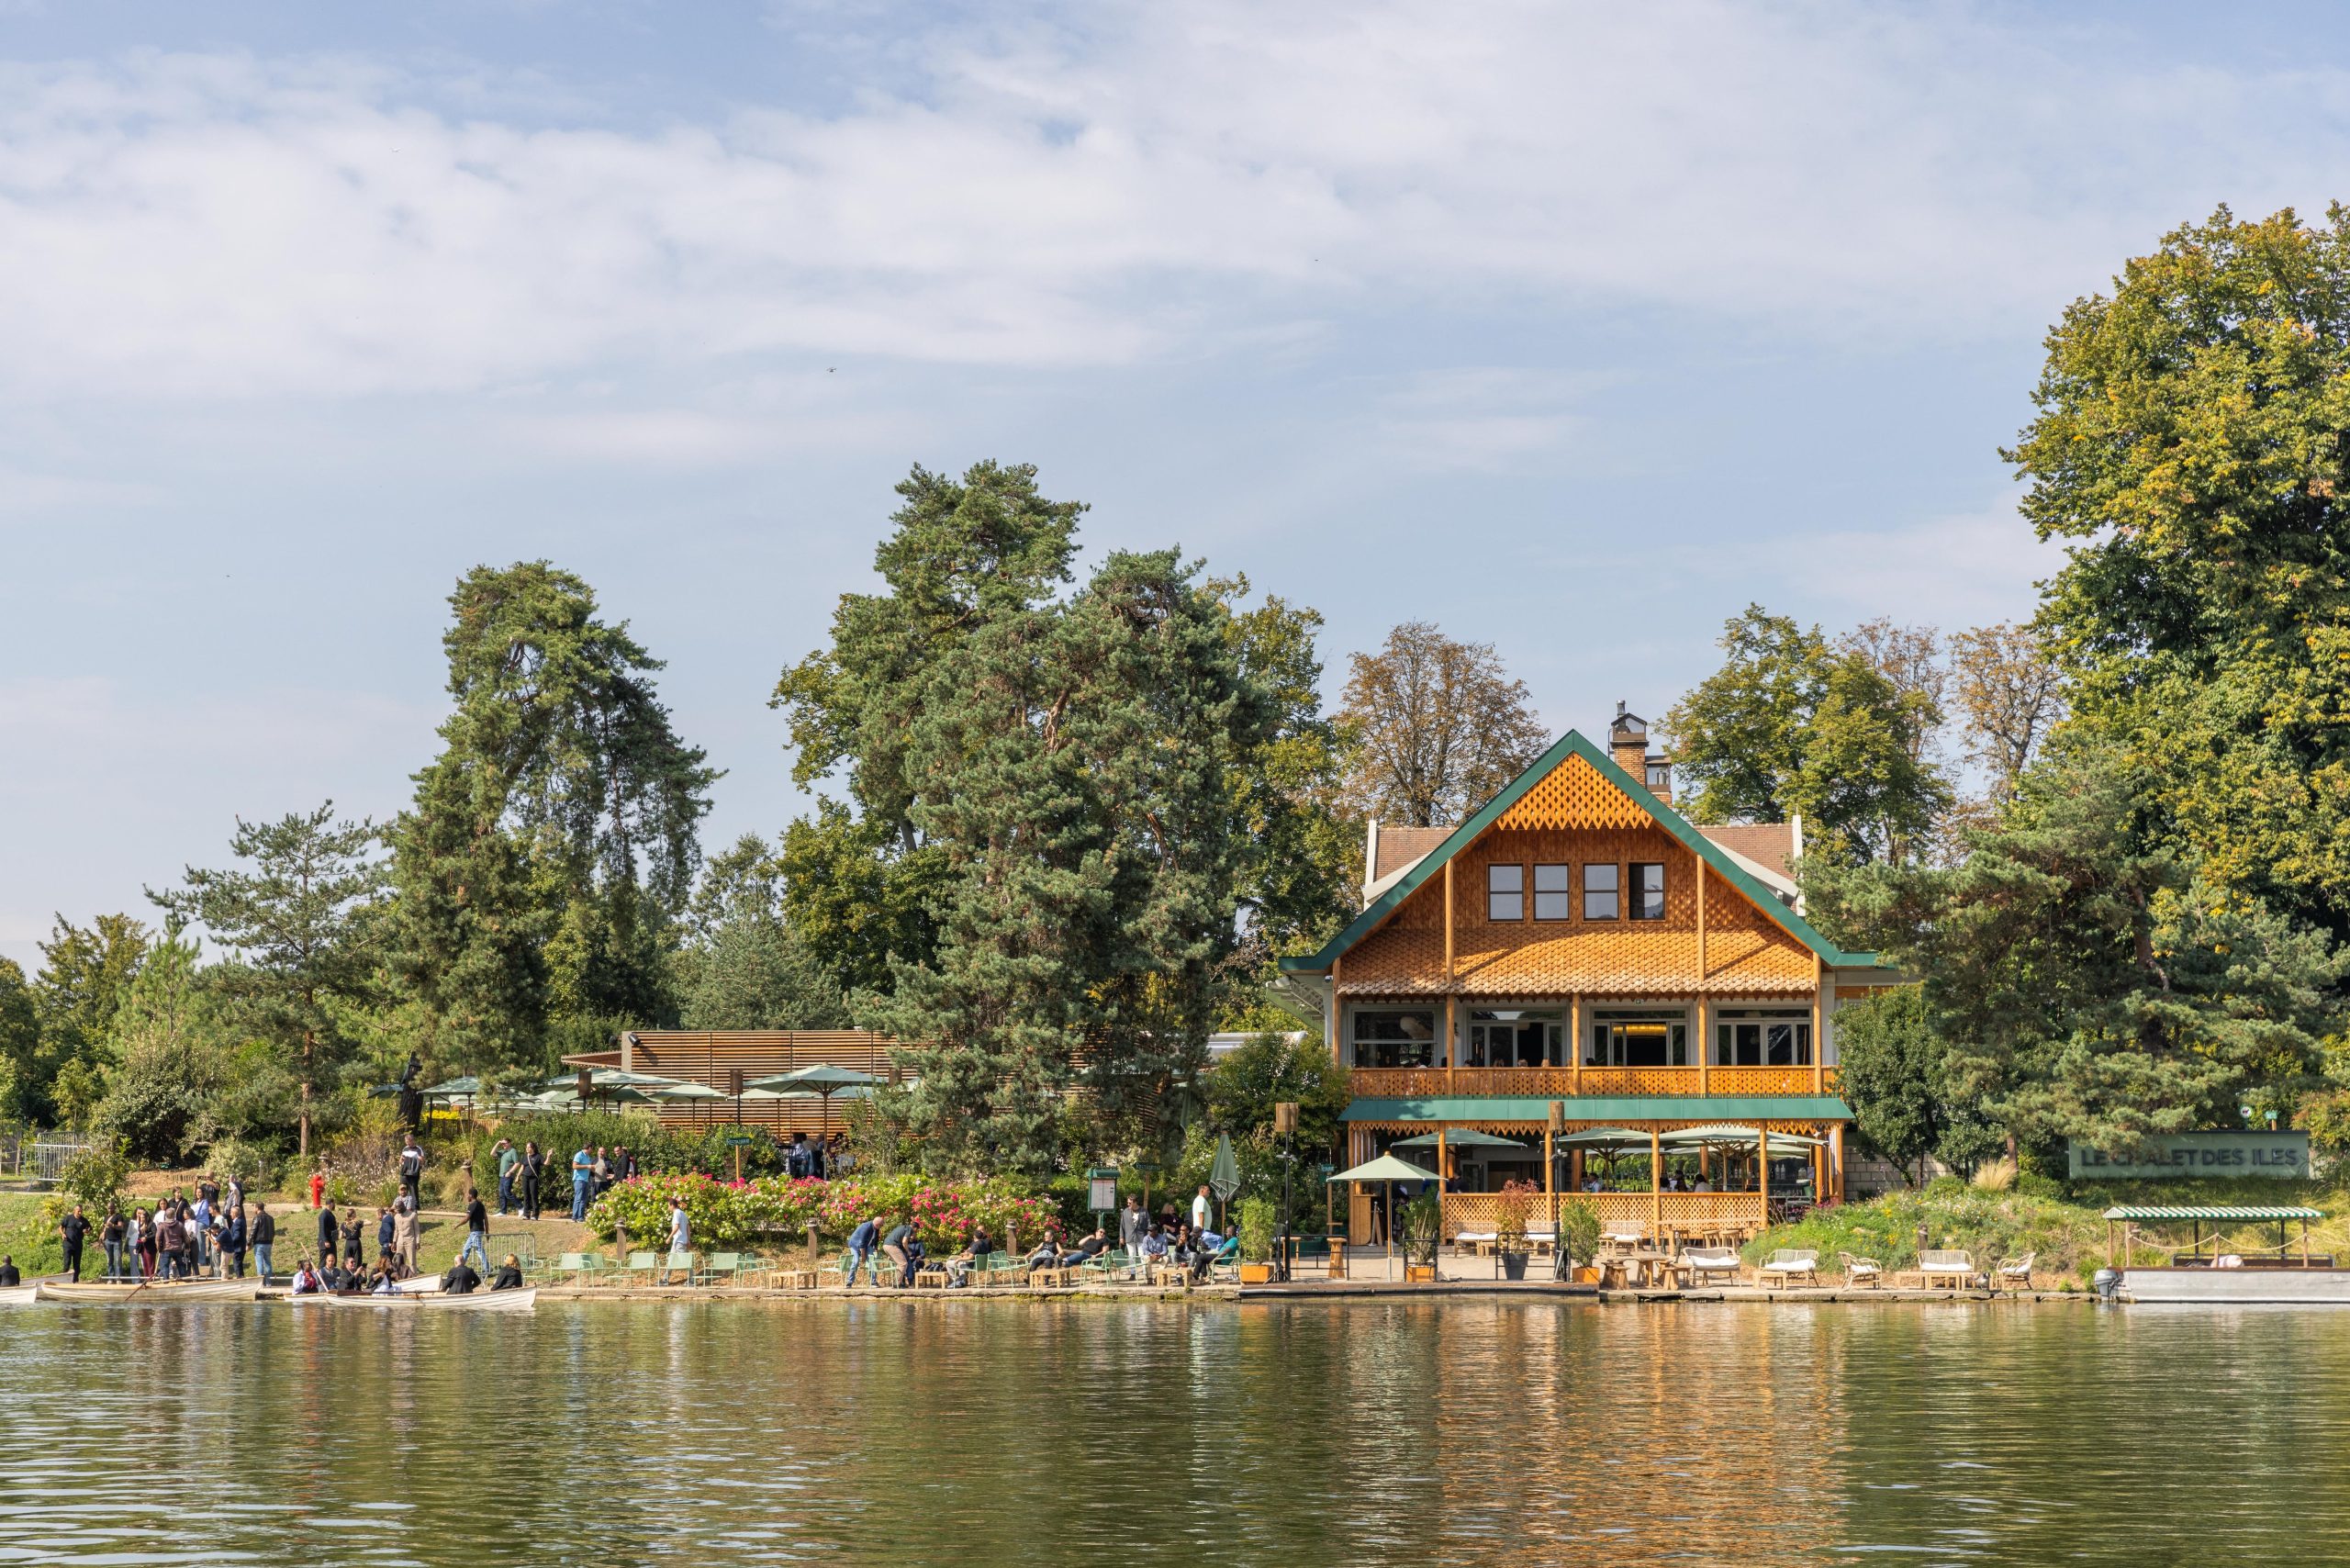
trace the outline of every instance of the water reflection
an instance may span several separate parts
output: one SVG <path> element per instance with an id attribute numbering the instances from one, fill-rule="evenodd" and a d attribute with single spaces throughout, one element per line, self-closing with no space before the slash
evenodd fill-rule
<path id="1" fill-rule="evenodd" d="M 2350 1506 L 2338 1473 L 2350 1422 L 2350 1319 L 2311 1313 L 2124 1313 L 1953 1305 L 1610 1307 L 1477 1300 L 1306 1306 L 898 1302 L 550 1305 L 530 1318 L 403 1317 L 250 1307 L 18 1309 L 0 1319 L 0 1562 L 917 1562 L 1007 1557 L 1024 1568 L 1068 1562 L 1359 1563 L 1986 1562 L 2350 1559 Z"/>

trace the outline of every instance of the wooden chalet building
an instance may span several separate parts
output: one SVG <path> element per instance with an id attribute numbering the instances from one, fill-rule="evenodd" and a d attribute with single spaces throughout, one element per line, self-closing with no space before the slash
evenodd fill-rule
<path id="1" fill-rule="evenodd" d="M 1494 1230 L 1495 1193 L 1511 1178 L 1572 1192 L 1606 1173 L 1608 1191 L 1587 1194 L 1607 1222 L 1694 1228 L 1761 1224 L 1773 1196 L 1839 1197 L 1849 1109 L 1838 1096 L 1833 1014 L 1837 1003 L 1901 980 L 1869 953 L 1841 951 L 1804 921 L 1786 866 L 1799 848 L 1799 824 L 1693 825 L 1672 807 L 1670 759 L 1649 754 L 1645 722 L 1619 708 L 1606 753 L 1572 730 L 1479 812 L 1452 829 L 1371 827 L 1363 910 L 1317 954 L 1281 961 L 1288 993 L 1319 1007 L 1337 1058 L 1352 1070 L 1347 1161 L 1369 1160 L 1401 1138 L 1439 1136 L 1403 1154 L 1446 1175 L 1446 1236 Z M 1365 1240 L 1370 1195 L 1356 1193 L 1351 1228 Z M 1454 1139 L 1460 1131 L 1500 1136 L 1510 1143 Z"/>

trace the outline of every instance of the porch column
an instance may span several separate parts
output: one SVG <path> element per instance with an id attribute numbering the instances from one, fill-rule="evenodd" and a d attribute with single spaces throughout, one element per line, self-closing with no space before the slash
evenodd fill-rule
<path id="1" fill-rule="evenodd" d="M 1651 1126 L 1651 1239 L 1652 1246 L 1662 1245 L 1662 1180 L 1661 1129 Z"/>
<path id="2" fill-rule="evenodd" d="M 1812 1084 L 1814 1096 L 1825 1094 L 1824 1063 L 1825 1045 L 1823 1024 L 1825 1006 L 1823 993 L 1828 982 L 1823 960 L 1815 953 L 1815 986 L 1811 1009 Z"/>
<path id="3" fill-rule="evenodd" d="M 1843 1149 L 1843 1123 L 1831 1124 L 1829 1132 L 1829 1144 L 1830 1169 L 1830 1180 L 1835 1202 L 1843 1202 L 1845 1184 Z"/>
<path id="4" fill-rule="evenodd" d="M 1572 1095 L 1581 1096 L 1580 1081 L 1583 1049 L 1581 1027 L 1580 993 L 1571 993 L 1569 1025 L 1570 1037 L 1569 1047 L 1570 1092 Z"/>
<path id="5" fill-rule="evenodd" d="M 1443 1066 L 1447 1074 L 1447 1091 L 1450 1091 L 1458 1050 L 1454 1016 L 1455 956 L 1455 913 L 1453 863 L 1449 857 L 1443 867 L 1443 901 L 1445 994 L 1443 1015 L 1445 1036 Z"/>
<path id="6" fill-rule="evenodd" d="M 1769 1180 L 1767 1139 L 1767 1124 L 1760 1124 L 1757 1128 L 1758 1139 L 1758 1221 L 1767 1226 L 1768 1216 L 1768 1183 Z"/>

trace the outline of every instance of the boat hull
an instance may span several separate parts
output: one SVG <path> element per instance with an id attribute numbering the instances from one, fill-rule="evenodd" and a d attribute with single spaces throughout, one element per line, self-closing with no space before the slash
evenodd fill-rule
<path id="1" fill-rule="evenodd" d="M 294 1305 L 398 1313 L 459 1311 L 501 1313 L 529 1312 L 535 1309 L 536 1288 L 498 1292 L 478 1291 L 463 1294 L 399 1294 L 381 1295 L 303 1294 L 284 1298 Z"/>
<path id="2" fill-rule="evenodd" d="M 2124 1270 L 2119 1292 L 2132 1303 L 2156 1305 L 2350 1305 L 2350 1270 L 2277 1268 L 2209 1269 L 2134 1269 Z"/>
<path id="3" fill-rule="evenodd" d="M 168 1305 L 211 1302 L 253 1301 L 259 1297 L 260 1282 L 250 1279 L 227 1279 L 137 1282 L 44 1282 L 37 1285 L 37 1300 L 46 1303 L 113 1304 L 148 1305 Z"/>
<path id="4" fill-rule="evenodd" d="M 0 1306 L 30 1305 L 38 1299 L 39 1285 L 36 1283 L 0 1287 Z"/>

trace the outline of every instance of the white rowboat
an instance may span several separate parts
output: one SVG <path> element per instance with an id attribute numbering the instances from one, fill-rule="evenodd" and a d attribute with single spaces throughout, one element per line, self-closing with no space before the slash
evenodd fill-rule
<path id="1" fill-rule="evenodd" d="M 261 1286 L 258 1280 L 231 1278 L 136 1282 L 43 1282 L 38 1285 L 36 1300 L 46 1303 L 115 1304 L 147 1305 L 178 1305 L 203 1302 L 252 1301 L 257 1299 Z"/>
<path id="2" fill-rule="evenodd" d="M 13 1286 L 0 1287 L 0 1306 L 32 1305 L 38 1298 L 39 1282 Z"/>
<path id="3" fill-rule="evenodd" d="M 396 1294 L 384 1295 L 309 1294 L 285 1297 L 291 1305 L 328 1306 L 349 1309 L 375 1309 L 390 1312 L 441 1311 L 445 1310 L 503 1313 L 532 1312 L 535 1306 L 535 1287 L 498 1292 L 481 1290 L 462 1294 Z"/>

